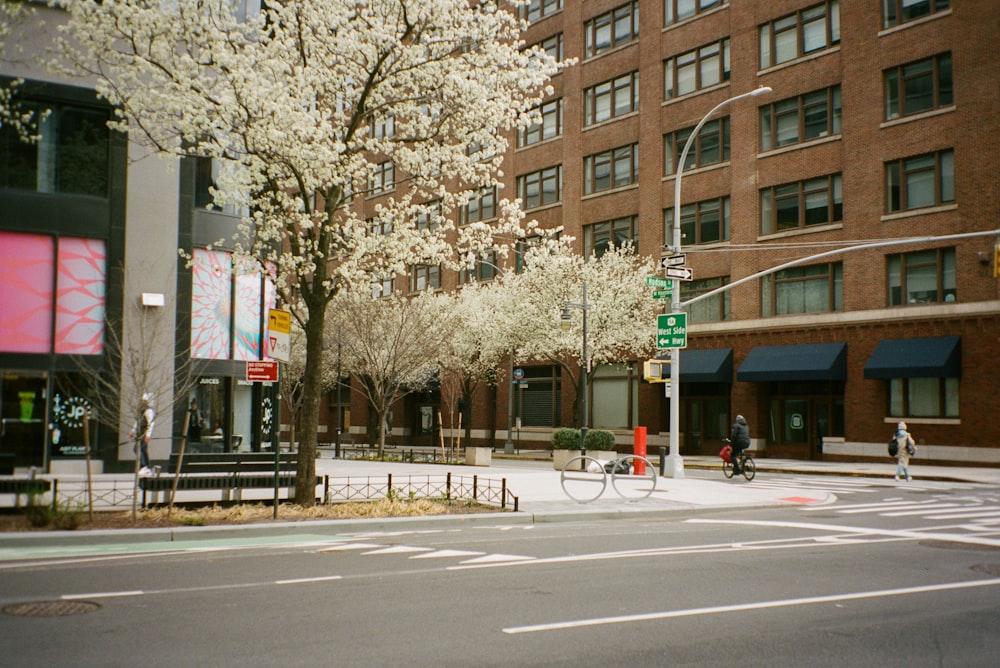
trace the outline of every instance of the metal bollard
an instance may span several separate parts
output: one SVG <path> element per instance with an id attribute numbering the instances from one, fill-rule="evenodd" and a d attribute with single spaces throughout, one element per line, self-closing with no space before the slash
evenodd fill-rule
<path id="1" fill-rule="evenodd" d="M 660 475 L 661 477 L 665 476 L 666 457 L 666 453 L 667 449 L 664 445 L 659 448 L 659 463 Z"/>

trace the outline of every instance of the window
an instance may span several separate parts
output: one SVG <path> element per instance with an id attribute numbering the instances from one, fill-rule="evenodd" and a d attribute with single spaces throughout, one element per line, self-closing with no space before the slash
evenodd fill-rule
<path id="1" fill-rule="evenodd" d="M 728 0 L 664 0 L 664 25 L 667 26 L 677 22 L 683 21 L 706 11 L 728 4 Z"/>
<path id="2" fill-rule="evenodd" d="M 773 103 L 760 108 L 761 126 L 761 150 L 766 151 L 785 146 L 808 141 L 841 133 L 841 94 L 840 85 Z"/>
<path id="3" fill-rule="evenodd" d="M 470 199 L 468 203 L 461 208 L 461 223 L 464 224 L 486 220 L 497 217 L 497 192 L 495 186 L 482 189 Z"/>
<path id="4" fill-rule="evenodd" d="M 952 105 L 953 100 L 952 60 L 950 52 L 884 71 L 885 93 L 885 118 L 890 120 Z"/>
<path id="5" fill-rule="evenodd" d="M 439 265 L 414 265 L 410 267 L 409 278 L 409 290 L 412 292 L 419 292 L 441 288 L 441 270 Z"/>
<path id="6" fill-rule="evenodd" d="M 108 197 L 111 133 L 107 125 L 111 113 L 107 110 L 56 104 L 47 104 L 25 101 L 20 104 L 20 112 L 32 113 L 37 122 L 38 139 L 35 143 L 22 142 L 17 131 L 9 125 L 0 126 L 0 187 L 29 190 L 41 193 L 61 193 L 94 196 L 104 198 Z"/>
<path id="7" fill-rule="evenodd" d="M 638 244 L 638 229 L 636 216 L 629 216 L 589 225 L 584 227 L 584 238 L 585 256 L 589 257 L 593 255 L 599 257 L 611 247 L 621 247 L 630 242 L 634 249 Z"/>
<path id="8" fill-rule="evenodd" d="M 805 9 L 763 25 L 759 28 L 760 56 L 760 67 L 763 69 L 796 59 L 831 47 L 840 43 L 839 0 L 827 0 L 827 2 Z"/>
<path id="9" fill-rule="evenodd" d="M 528 366 L 523 368 L 523 384 L 516 384 L 514 390 L 515 416 L 521 418 L 523 427 L 554 427 L 562 424 L 561 417 L 561 369 L 557 366 Z"/>
<path id="10" fill-rule="evenodd" d="M 728 116 L 723 118 L 706 122 L 702 127 L 687 154 L 684 169 L 688 170 L 728 161 L 730 157 L 730 120 Z M 684 146 L 694 128 L 688 128 L 664 135 L 664 162 L 666 175 L 673 174 Z"/>
<path id="11" fill-rule="evenodd" d="M 886 163 L 887 203 L 887 212 L 893 212 L 925 208 L 954 202 L 954 166 L 953 151 L 947 150 Z"/>
<path id="12" fill-rule="evenodd" d="M 42 353 L 100 355 L 104 349 L 104 332 L 107 273 L 107 254 L 105 240 L 8 232 L 0 231 L 0 300 L 4 315 L 0 320 L 0 351 L 11 353 Z"/>
<path id="13" fill-rule="evenodd" d="M 561 201 L 561 164 L 517 177 L 517 187 L 518 197 L 522 200 L 523 208 L 528 209 L 555 203 Z"/>
<path id="14" fill-rule="evenodd" d="M 632 144 L 584 158 L 584 194 L 591 194 L 604 190 L 626 186 L 636 183 L 638 176 L 638 144 Z"/>
<path id="15" fill-rule="evenodd" d="M 518 146 L 523 147 L 551 139 L 562 135 L 562 99 L 561 98 L 544 103 L 538 107 L 541 120 L 518 132 Z"/>
<path id="16" fill-rule="evenodd" d="M 372 137 L 376 139 L 384 139 L 393 137 L 395 133 L 394 124 L 394 117 L 392 115 L 371 119 L 370 129 Z"/>
<path id="17" fill-rule="evenodd" d="M 683 246 L 715 243 L 730 240 L 730 199 L 729 196 L 681 206 L 681 237 Z M 674 207 L 664 210 L 664 237 L 665 245 L 672 245 Z"/>
<path id="18" fill-rule="evenodd" d="M 761 281 L 762 291 L 762 313 L 763 317 L 795 314 L 841 311 L 843 306 L 843 275 L 841 262 L 786 269 L 763 277 Z"/>
<path id="19" fill-rule="evenodd" d="M 918 377 L 891 379 L 889 383 L 889 410 L 891 415 L 903 417 L 959 417 L 959 378 Z"/>
<path id="20" fill-rule="evenodd" d="M 665 92 L 664 99 L 671 99 L 730 80 L 730 40 L 727 38 L 722 40 L 682 54 L 664 61 Z"/>
<path id="21" fill-rule="evenodd" d="M 380 297 L 392 295 L 394 290 L 394 279 L 390 277 L 378 280 L 372 285 L 373 295 L 374 298 L 380 298 Z"/>
<path id="22" fill-rule="evenodd" d="M 761 234 L 767 234 L 816 225 L 838 222 L 842 220 L 843 207 L 841 175 L 837 174 L 799 182 L 767 188 L 761 191 Z"/>
<path id="23" fill-rule="evenodd" d="M 498 264 L 498 257 L 496 252 L 488 252 L 485 257 L 477 258 L 473 269 L 464 268 L 460 271 L 459 282 L 463 284 L 474 282 L 482 282 L 491 280 L 499 273 Z"/>
<path id="24" fill-rule="evenodd" d="M 623 364 L 603 364 L 595 366 L 591 378 L 591 426 L 596 429 L 629 429 L 638 424 L 638 389 L 639 375 L 636 370 L 635 361 Z"/>
<path id="25" fill-rule="evenodd" d="M 395 184 L 394 165 L 390 160 L 376 165 L 372 174 L 369 189 L 371 195 L 377 195 L 394 190 Z"/>
<path id="26" fill-rule="evenodd" d="M 559 61 L 563 60 L 563 33 L 558 33 L 546 38 L 535 45 L 540 48 L 548 55 Z"/>
<path id="27" fill-rule="evenodd" d="M 726 290 L 685 307 L 693 322 L 717 322 L 731 319 L 730 302 L 730 291 Z M 681 301 L 686 301 L 719 288 L 729 283 L 729 277 L 716 277 L 688 282 L 681 282 L 681 290 L 680 297 Z"/>
<path id="28" fill-rule="evenodd" d="M 391 218 L 366 218 L 366 227 L 370 235 L 377 235 L 386 236 L 391 234 L 393 230 L 393 222 Z"/>
<path id="29" fill-rule="evenodd" d="M 946 10 L 950 7 L 950 0 L 883 0 L 884 27 L 887 28 L 918 19 L 928 15 Z"/>
<path id="30" fill-rule="evenodd" d="M 441 204 L 439 200 L 422 205 L 423 211 L 417 214 L 415 218 L 415 226 L 417 230 L 432 232 L 438 229 L 441 225 L 442 217 Z"/>
<path id="31" fill-rule="evenodd" d="M 562 9 L 562 0 L 531 0 L 526 4 L 518 6 L 518 16 L 530 22 L 534 22 L 551 15 Z"/>
<path id="32" fill-rule="evenodd" d="M 636 40 L 639 35 L 639 5 L 637 0 L 633 1 L 585 22 L 585 57 L 590 58 Z"/>
<path id="33" fill-rule="evenodd" d="M 890 306 L 909 304 L 921 304 L 947 302 L 953 302 L 956 298 L 956 276 L 955 253 L 953 248 L 939 249 L 887 256 L 888 284 L 888 302 Z"/>
<path id="34" fill-rule="evenodd" d="M 216 211 L 230 216 L 239 217 L 248 215 L 249 209 L 238 202 L 230 200 L 225 202 L 222 206 L 217 205 L 212 190 L 216 188 L 220 178 L 225 170 L 232 165 L 223 160 L 206 157 L 196 157 L 195 162 L 195 187 L 194 200 L 195 208 Z"/>
<path id="35" fill-rule="evenodd" d="M 601 83 L 584 90 L 584 123 L 585 127 L 636 111 L 639 103 L 639 76 L 637 71 Z"/>

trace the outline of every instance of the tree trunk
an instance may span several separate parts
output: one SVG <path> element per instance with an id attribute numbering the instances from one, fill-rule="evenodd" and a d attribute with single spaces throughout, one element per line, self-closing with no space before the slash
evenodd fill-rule
<path id="1" fill-rule="evenodd" d="M 309 318 L 305 324 L 306 342 L 306 360 L 303 387 L 303 395 L 299 441 L 295 501 L 299 505 L 310 507 L 315 505 L 316 489 L 315 485 L 316 475 L 315 461 L 320 403 L 321 376 L 323 359 L 323 339 L 325 323 L 325 305 L 309 305 Z"/>

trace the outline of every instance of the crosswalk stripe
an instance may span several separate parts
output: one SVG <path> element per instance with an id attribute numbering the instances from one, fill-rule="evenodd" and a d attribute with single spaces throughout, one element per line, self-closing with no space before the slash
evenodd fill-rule
<path id="1" fill-rule="evenodd" d="M 459 563 L 465 565 L 476 564 L 499 563 L 534 560 L 535 557 L 495 553 L 471 559 L 465 560 Z"/>
<path id="2" fill-rule="evenodd" d="M 366 550 L 381 547 L 380 545 L 368 543 L 344 543 L 322 549 L 321 552 L 332 552 L 354 550 Z"/>
<path id="3" fill-rule="evenodd" d="M 433 548 L 409 546 L 403 545 L 397 545 L 374 550 L 368 552 L 364 552 L 363 555 L 400 554 L 422 552 L 428 552 L 433 551 Z"/>
<path id="4" fill-rule="evenodd" d="M 453 557 L 476 556 L 484 555 L 486 553 L 483 552 L 456 550 L 443 549 L 434 551 L 428 553 L 420 554 L 410 557 L 410 559 L 423 559 L 438 558 Z"/>
<path id="5" fill-rule="evenodd" d="M 967 512 L 956 512 L 952 514 L 943 514 L 939 515 L 935 514 L 927 516 L 927 519 L 939 520 L 954 519 L 967 519 L 996 517 L 1000 518 L 1000 508 L 994 508 L 989 510 L 975 509 L 970 508 Z"/>

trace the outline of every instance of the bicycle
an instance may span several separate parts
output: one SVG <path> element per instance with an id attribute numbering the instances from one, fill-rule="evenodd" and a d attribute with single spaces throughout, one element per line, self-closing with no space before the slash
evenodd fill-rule
<path id="1" fill-rule="evenodd" d="M 743 476 L 747 481 L 753 481 L 756 471 L 754 458 L 744 450 L 738 456 L 741 472 Z M 732 478 L 734 474 L 733 469 L 731 454 L 729 461 L 723 461 L 723 472 L 726 478 Z M 730 441 L 726 439 L 727 443 Z"/>

